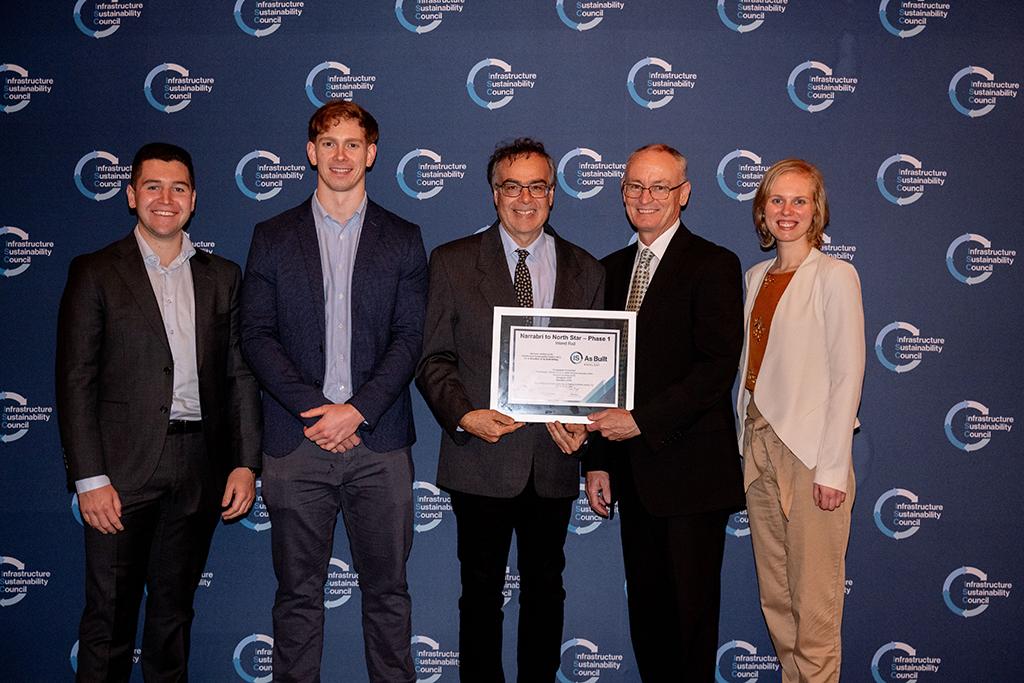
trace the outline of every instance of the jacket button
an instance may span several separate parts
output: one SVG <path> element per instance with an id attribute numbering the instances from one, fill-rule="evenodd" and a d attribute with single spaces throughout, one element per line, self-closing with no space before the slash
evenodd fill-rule
<path id="1" fill-rule="evenodd" d="M 322 382 L 318 380 L 314 380 L 314 382 L 313 383 L 316 388 L 322 388 Z"/>
<path id="2" fill-rule="evenodd" d="M 164 367 L 163 369 L 163 373 L 166 375 L 170 375 L 172 373 L 172 369 L 169 367 Z"/>
<path id="3" fill-rule="evenodd" d="M 164 414 L 166 414 L 168 411 L 168 407 L 165 406 L 161 406 L 160 408 L 160 412 Z"/>

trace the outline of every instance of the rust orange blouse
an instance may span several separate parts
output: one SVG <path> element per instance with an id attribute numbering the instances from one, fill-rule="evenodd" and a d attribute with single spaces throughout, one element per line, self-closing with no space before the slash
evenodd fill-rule
<path id="1" fill-rule="evenodd" d="M 751 313 L 748 352 L 748 363 L 745 379 L 745 388 L 753 393 L 764 355 L 774 313 L 782 296 L 796 270 L 784 273 L 767 273 L 759 290 Z"/>

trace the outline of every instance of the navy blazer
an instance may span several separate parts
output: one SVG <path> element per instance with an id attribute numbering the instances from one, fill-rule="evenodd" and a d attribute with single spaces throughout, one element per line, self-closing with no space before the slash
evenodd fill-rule
<path id="1" fill-rule="evenodd" d="M 241 300 L 243 353 L 263 388 L 264 452 L 277 458 L 292 452 L 304 437 L 303 428 L 319 419 L 300 419 L 299 413 L 330 402 L 322 393 L 325 370 L 325 305 L 321 259 L 311 199 L 255 227 L 245 270 Z M 415 440 L 409 384 L 421 351 L 427 286 L 426 256 L 419 228 L 368 200 L 353 269 L 351 291 L 352 320 L 351 365 L 354 393 L 348 402 L 359 410 L 366 422 L 357 432 L 366 446 L 380 453 L 411 445 Z"/>

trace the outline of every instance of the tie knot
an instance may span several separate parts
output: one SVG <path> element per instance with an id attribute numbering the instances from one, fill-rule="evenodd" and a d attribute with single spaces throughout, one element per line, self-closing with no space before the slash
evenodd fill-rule
<path id="1" fill-rule="evenodd" d="M 647 247 L 643 247 L 641 251 L 640 258 L 641 264 L 645 265 L 649 264 L 653 257 L 653 251 Z"/>
<path id="2" fill-rule="evenodd" d="M 518 249 L 514 252 L 518 255 L 519 263 L 523 263 L 529 255 L 529 251 L 525 249 Z"/>

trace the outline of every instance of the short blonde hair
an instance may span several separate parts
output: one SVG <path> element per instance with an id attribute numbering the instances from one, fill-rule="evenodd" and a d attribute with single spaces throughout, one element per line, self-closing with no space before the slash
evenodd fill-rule
<path id="1" fill-rule="evenodd" d="M 752 205 L 753 222 L 762 247 L 769 248 L 775 245 L 776 240 L 767 227 L 765 217 L 765 209 L 772 187 L 778 178 L 787 173 L 799 173 L 810 179 L 814 187 L 812 202 L 815 209 L 810 228 L 806 235 L 809 242 L 816 248 L 820 248 L 824 241 L 824 231 L 829 222 L 830 216 L 826 191 L 822 174 L 813 164 L 801 159 L 789 158 L 775 163 L 766 171 L 756 192 Z"/>

